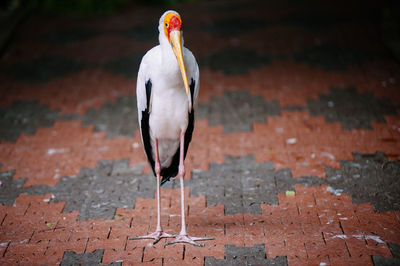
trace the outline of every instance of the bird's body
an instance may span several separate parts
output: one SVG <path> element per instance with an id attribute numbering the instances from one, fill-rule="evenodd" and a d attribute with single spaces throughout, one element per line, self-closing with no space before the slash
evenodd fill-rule
<path id="1" fill-rule="evenodd" d="M 189 124 L 193 127 L 194 121 L 194 108 L 189 109 L 190 105 L 194 107 L 196 106 L 199 87 L 199 70 L 195 59 L 192 53 L 187 49 L 183 47 L 183 56 L 188 77 L 191 81 L 190 86 L 193 104 L 190 104 L 188 97 L 185 92 L 184 84 L 176 58 L 171 48 L 158 45 L 147 52 L 143 58 L 140 66 L 137 83 L 138 111 L 140 128 L 142 128 L 142 123 L 148 123 L 149 130 L 150 146 L 145 148 L 150 164 L 155 175 L 155 166 L 153 161 L 156 157 L 155 150 L 155 139 L 158 139 L 158 147 L 161 170 L 162 184 L 178 173 L 179 160 L 173 160 L 174 156 L 179 156 L 180 138 L 181 132 L 186 132 Z M 151 87 L 149 106 L 147 106 L 146 83 Z M 142 114 L 146 109 L 149 114 L 148 121 L 144 121 Z M 191 133 L 184 140 L 189 145 L 191 138 Z M 146 149 L 152 149 L 150 154 Z"/>
<path id="2" fill-rule="evenodd" d="M 189 243 L 195 245 L 200 245 L 195 240 L 208 240 L 208 238 L 199 238 L 189 237 L 186 232 L 183 180 L 185 175 L 184 160 L 191 140 L 194 127 L 194 116 L 199 88 L 199 69 L 195 58 L 191 52 L 183 46 L 183 40 L 181 36 L 181 17 L 176 11 L 167 11 L 161 16 L 159 24 L 159 38 L 160 44 L 147 52 L 142 59 L 139 70 L 136 89 L 137 97 L 138 115 L 143 145 L 150 165 L 157 180 L 157 211 L 158 215 L 156 232 L 138 238 L 153 238 L 155 243 L 165 237 L 172 237 L 162 230 L 160 219 L 160 185 L 166 182 L 172 177 L 179 175 L 181 187 L 181 205 L 182 229 L 176 240 L 168 243 Z"/>

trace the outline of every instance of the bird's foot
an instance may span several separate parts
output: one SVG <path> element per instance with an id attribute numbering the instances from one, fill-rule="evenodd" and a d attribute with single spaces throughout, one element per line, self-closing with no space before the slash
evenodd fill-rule
<path id="1" fill-rule="evenodd" d="M 164 232 L 162 231 L 156 231 L 152 233 L 147 235 L 142 236 L 132 237 L 128 238 L 131 240 L 146 239 L 154 239 L 153 243 L 151 244 L 155 245 L 158 242 L 163 238 L 167 238 L 174 237 L 177 235 L 172 235 Z"/>
<path id="2" fill-rule="evenodd" d="M 165 243 L 165 246 L 177 243 L 186 243 L 191 244 L 195 246 L 202 247 L 204 247 L 205 246 L 194 241 L 200 241 L 213 240 L 216 238 L 210 237 L 191 237 L 187 235 L 181 235 L 181 234 L 176 236 L 175 240 L 168 242 Z"/>

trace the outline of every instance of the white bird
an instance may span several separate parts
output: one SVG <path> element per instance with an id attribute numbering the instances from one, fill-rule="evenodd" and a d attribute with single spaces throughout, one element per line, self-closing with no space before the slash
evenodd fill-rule
<path id="1" fill-rule="evenodd" d="M 214 239 L 208 238 L 191 237 L 187 235 L 185 219 L 184 196 L 184 180 L 185 172 L 184 161 L 192 135 L 194 127 L 194 116 L 199 90 L 199 70 L 196 60 L 191 51 L 183 47 L 182 22 L 180 15 L 172 10 L 164 12 L 159 21 L 159 45 L 154 47 L 146 53 L 142 59 L 138 73 L 136 90 L 137 96 L 138 117 L 143 146 L 150 165 L 157 180 L 156 196 L 157 200 L 157 226 L 156 231 L 148 235 L 136 237 L 132 239 L 154 239 L 153 245 L 163 238 L 175 237 L 175 241 L 167 242 L 167 244 L 180 243 L 188 243 L 198 246 L 203 246 L 194 241 Z M 181 230 L 179 235 L 172 235 L 164 232 L 161 226 L 160 185 L 177 175 L 180 179 L 181 201 Z"/>

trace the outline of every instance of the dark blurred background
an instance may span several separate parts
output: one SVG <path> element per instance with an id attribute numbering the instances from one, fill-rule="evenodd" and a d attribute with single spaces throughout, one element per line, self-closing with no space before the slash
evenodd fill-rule
<path id="1" fill-rule="evenodd" d="M 38 14 L 60 16 L 67 16 L 76 15 L 85 17 L 108 16 L 119 13 L 140 8 L 147 7 L 173 8 L 178 5 L 183 3 L 198 2 L 215 2 L 217 1 L 194 0 L 103 0 L 101 1 L 95 0 L 3 0 L 0 3 L 0 44 L 1 52 L 4 53 L 5 48 L 11 39 L 13 33 L 18 25 L 27 17 L 33 13 Z M 369 12 L 373 11 L 375 13 L 370 17 L 380 29 L 382 40 L 391 51 L 396 58 L 400 59 L 400 1 L 394 0 L 387 0 L 385 1 L 347 1 L 349 8 L 356 8 Z M 273 0 L 271 1 L 248 1 L 250 5 L 265 2 L 275 2 L 280 3 L 282 7 L 287 6 L 288 8 L 292 5 L 303 6 L 312 11 L 314 5 L 319 1 L 310 0 L 304 1 L 293 1 L 289 0 L 279 1 Z M 337 1 L 324 1 L 326 6 L 335 6 Z M 312 22 L 312 18 L 310 18 L 312 23 L 318 24 L 321 21 L 317 19 Z M 224 1 L 222 1 L 221 12 L 223 12 L 223 5 Z M 322 4 L 318 2 L 318 7 Z M 239 1 L 244 3 L 247 1 Z M 344 9 L 347 7 L 342 5 Z M 261 8 L 260 12 L 264 12 Z"/>

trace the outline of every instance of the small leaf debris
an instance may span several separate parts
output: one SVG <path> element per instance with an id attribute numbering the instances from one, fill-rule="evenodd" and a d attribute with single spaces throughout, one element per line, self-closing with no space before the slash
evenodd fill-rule
<path id="1" fill-rule="evenodd" d="M 285 196 L 295 196 L 295 191 L 291 191 L 287 190 L 285 194 L 287 195 Z"/>

